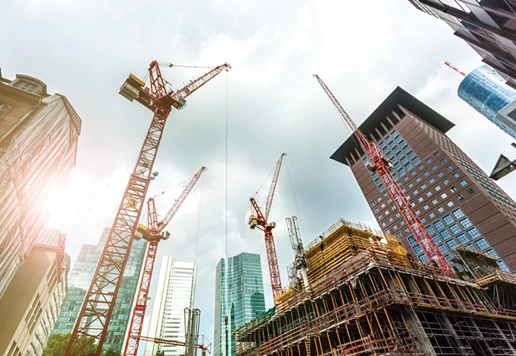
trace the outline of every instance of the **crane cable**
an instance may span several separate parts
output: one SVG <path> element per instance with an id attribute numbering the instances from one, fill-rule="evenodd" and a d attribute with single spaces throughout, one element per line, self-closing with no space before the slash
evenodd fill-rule
<path id="1" fill-rule="evenodd" d="M 226 70 L 226 87 L 225 110 L 225 244 L 224 267 L 225 271 L 224 276 L 224 292 L 225 316 L 225 335 L 226 335 L 224 344 L 225 344 L 226 355 L 224 356 L 229 356 L 227 351 L 228 349 L 228 323 L 230 322 L 228 292 L 228 275 L 229 271 L 228 258 L 228 144 L 229 140 L 228 119 L 228 75 Z M 222 266 L 221 267 L 221 274 L 222 272 Z M 220 307 L 222 308 L 224 305 Z"/>

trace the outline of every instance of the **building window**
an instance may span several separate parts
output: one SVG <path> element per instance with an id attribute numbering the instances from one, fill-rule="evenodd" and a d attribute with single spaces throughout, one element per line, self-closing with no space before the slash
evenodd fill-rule
<path id="1" fill-rule="evenodd" d="M 457 190 L 453 185 L 450 189 L 451 192 L 456 192 Z"/>
<path id="2" fill-rule="evenodd" d="M 408 238 L 409 243 L 412 245 L 416 244 L 416 239 L 415 241 L 414 236 L 413 238 L 412 236 Z"/>
<path id="3" fill-rule="evenodd" d="M 463 200 L 465 198 L 463 196 L 459 194 L 457 197 L 459 201 Z"/>
<path id="4" fill-rule="evenodd" d="M 449 215 L 445 215 L 447 216 L 443 217 L 443 219 L 447 225 L 452 224 L 454 222 L 453 218 Z"/>
<path id="5" fill-rule="evenodd" d="M 453 178 L 459 178 L 460 176 L 461 175 L 457 172 L 456 173 L 455 172 L 453 176 L 455 177 Z"/>
<path id="6" fill-rule="evenodd" d="M 480 240 L 475 241 L 476 245 L 482 250 L 490 247 L 490 246 L 487 241 L 483 238 L 479 239 Z"/>
<path id="7" fill-rule="evenodd" d="M 477 228 L 472 228 L 467 231 L 471 238 L 473 239 L 482 235 L 480 233 Z"/>
<path id="8" fill-rule="evenodd" d="M 426 163 L 427 161 L 427 165 L 428 164 L 432 163 L 432 159 L 430 158 L 428 159 L 427 159 Z"/>
<path id="9" fill-rule="evenodd" d="M 429 191 L 426 193 L 427 197 L 429 197 L 433 194 Z"/>
<path id="10" fill-rule="evenodd" d="M 444 158 L 442 159 L 441 160 L 440 162 L 443 164 L 446 163 L 446 159 Z"/>
<path id="11" fill-rule="evenodd" d="M 432 166 L 432 170 L 437 170 L 438 166 L 437 165 L 433 165 L 435 166 Z"/>
<path id="12" fill-rule="evenodd" d="M 470 194 L 473 194 L 474 192 L 473 188 L 470 188 L 466 191 Z"/>
<path id="13" fill-rule="evenodd" d="M 429 206 L 428 205 L 424 205 L 423 209 L 424 207 L 424 210 L 428 210 L 429 208 Z"/>
<path id="14" fill-rule="evenodd" d="M 434 225 L 437 230 L 440 230 L 444 228 L 445 227 L 443 223 L 441 223 L 443 222 L 439 220 L 435 222 Z"/>
<path id="15" fill-rule="evenodd" d="M 454 240 L 451 240 L 447 242 L 448 247 L 452 250 L 456 248 L 455 247 L 459 244 Z"/>
<path id="16" fill-rule="evenodd" d="M 435 232 L 435 230 L 433 226 L 431 225 L 427 225 L 429 226 L 426 226 L 427 231 L 431 234 L 434 234 Z"/>
<path id="17" fill-rule="evenodd" d="M 447 185 L 451 182 L 447 179 L 445 179 L 444 182 L 445 185 Z"/>
<path id="18" fill-rule="evenodd" d="M 461 186 L 466 186 L 467 184 L 468 183 L 464 180 L 463 179 L 460 183 Z"/>
<path id="19" fill-rule="evenodd" d="M 439 207 L 438 210 L 439 213 L 443 213 L 444 211 L 445 210 L 441 207 Z"/>
<path id="20" fill-rule="evenodd" d="M 461 219 L 460 223 L 463 227 L 464 228 L 468 228 L 472 226 L 473 226 L 473 225 L 469 219 L 467 218 L 466 218 L 462 220 Z"/>
<path id="21" fill-rule="evenodd" d="M 415 185 L 413 183 L 409 183 L 408 187 L 411 188 Z"/>
<path id="22" fill-rule="evenodd" d="M 452 237 L 451 233 L 447 230 L 444 230 L 440 232 L 441 237 L 445 240 L 450 238 Z"/>
<path id="23" fill-rule="evenodd" d="M 462 211 L 461 209 L 458 209 L 452 212 L 452 214 L 456 217 L 454 218 L 459 219 L 465 216 L 465 215 Z"/>
<path id="24" fill-rule="evenodd" d="M 430 212 L 429 217 L 433 219 L 434 217 L 435 219 L 435 214 L 433 213 L 431 213 Z"/>
<path id="25" fill-rule="evenodd" d="M 464 244 L 468 242 L 469 241 L 468 237 L 464 234 L 460 234 L 456 236 L 457 240 L 462 244 Z"/>
<path id="26" fill-rule="evenodd" d="M 33 93 L 37 90 L 39 86 L 28 82 L 29 81 L 22 80 L 18 80 L 14 85 L 14 87 L 18 88 L 25 91 Z"/>
<path id="27" fill-rule="evenodd" d="M 441 198 L 443 199 L 447 198 L 447 194 L 446 193 L 442 193 L 444 194 L 441 194 Z"/>
<path id="28" fill-rule="evenodd" d="M 432 202 L 435 206 L 438 202 L 437 199 L 433 199 Z"/>
<path id="29" fill-rule="evenodd" d="M 0 118 L 4 117 L 7 113 L 9 110 L 10 109 L 8 105 L 4 103 L 0 103 Z"/>
<path id="30" fill-rule="evenodd" d="M 421 178 L 419 177 L 417 177 L 416 179 L 416 183 L 417 181 L 418 183 L 421 182 Z"/>
<path id="31" fill-rule="evenodd" d="M 436 152 L 435 155 L 436 157 L 440 157 L 440 152 Z"/>
<path id="32" fill-rule="evenodd" d="M 423 165 L 419 165 L 418 169 L 419 168 L 421 170 L 425 167 Z"/>
<path id="33" fill-rule="evenodd" d="M 461 232 L 461 228 L 456 224 L 454 224 L 450 226 L 450 230 L 451 230 L 453 234 L 457 234 Z"/>
<path id="34" fill-rule="evenodd" d="M 425 171 L 424 174 L 425 177 L 429 176 L 429 172 L 427 171 Z"/>
<path id="35" fill-rule="evenodd" d="M 421 197 L 419 197 L 418 200 L 419 202 L 423 202 L 424 199 Z"/>
<path id="36" fill-rule="evenodd" d="M 436 187 L 435 185 L 435 190 L 437 191 L 441 190 L 441 188 L 438 184 Z"/>
<path id="37" fill-rule="evenodd" d="M 453 170 L 453 166 L 451 165 L 450 164 L 447 168 L 449 171 Z"/>
<path id="38" fill-rule="evenodd" d="M 439 172 L 438 175 L 439 178 L 441 178 L 445 175 L 441 172 Z"/>
<path id="39" fill-rule="evenodd" d="M 433 179 L 432 177 L 429 181 L 430 184 L 433 184 L 435 181 L 434 177 Z"/>
<path id="40" fill-rule="evenodd" d="M 450 207 L 454 206 L 454 203 L 451 201 L 450 200 L 447 204 L 449 208 Z"/>

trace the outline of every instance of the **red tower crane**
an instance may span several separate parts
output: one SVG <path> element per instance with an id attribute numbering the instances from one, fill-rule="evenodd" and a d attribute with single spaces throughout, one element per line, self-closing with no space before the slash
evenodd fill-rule
<path id="1" fill-rule="evenodd" d="M 251 202 L 251 215 L 249 219 L 249 223 L 251 230 L 257 227 L 261 230 L 264 231 L 267 257 L 268 262 L 272 289 L 274 300 L 282 291 L 280 274 L 272 229 L 276 226 L 275 222 L 268 223 L 269 214 L 274 196 L 279 175 L 283 159 L 286 153 L 283 153 L 280 157 L 276 164 L 272 181 L 266 203 L 265 213 L 264 215 L 253 196 L 250 200 Z"/>
<path id="2" fill-rule="evenodd" d="M 135 166 L 126 188 L 104 248 L 97 266 L 90 286 L 87 292 L 65 354 L 66 356 L 77 355 L 87 355 L 86 348 L 90 345 L 94 345 L 95 349 L 94 356 L 100 356 L 107 331 L 130 251 L 150 181 L 152 177 L 152 170 L 165 126 L 169 115 L 173 108 L 182 109 L 186 103 L 186 98 L 221 72 L 230 68 L 228 63 L 217 66 L 177 91 L 167 89 L 165 80 L 162 76 L 157 60 L 150 63 L 148 71 L 150 87 L 131 73 L 120 89 L 120 94 L 131 101 L 136 100 L 154 113 L 150 126 L 146 135 Z"/>
<path id="3" fill-rule="evenodd" d="M 377 173 L 385 187 L 390 197 L 395 204 L 398 210 L 429 261 L 434 261 L 445 273 L 454 274 L 453 270 L 422 222 L 418 215 L 414 211 L 410 202 L 394 178 L 390 170 L 392 165 L 388 159 L 384 157 L 376 144 L 368 139 L 356 125 L 327 86 L 315 73 L 314 76 L 337 109 L 345 123 L 350 127 L 365 153 L 369 156 L 370 161 L 368 165 L 368 169 Z"/>
<path id="4" fill-rule="evenodd" d="M 136 356 L 138 352 L 138 348 L 142 330 L 144 317 L 146 310 L 153 270 L 157 254 L 158 243 L 169 238 L 170 234 L 163 231 L 170 222 L 180 207 L 199 179 L 201 175 L 207 169 L 203 166 L 191 179 L 185 188 L 169 210 L 161 222 L 158 221 L 154 196 L 148 199 L 148 226 L 138 225 L 137 233 L 134 238 L 142 238 L 150 242 L 147 251 L 143 267 L 142 276 L 139 287 L 137 291 L 137 298 L 134 306 L 125 347 L 124 350 L 124 356 Z"/>

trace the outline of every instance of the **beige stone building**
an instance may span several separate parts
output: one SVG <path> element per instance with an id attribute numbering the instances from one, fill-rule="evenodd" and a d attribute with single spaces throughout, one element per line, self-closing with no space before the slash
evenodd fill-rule
<path id="1" fill-rule="evenodd" d="M 65 234 L 53 229 L 42 228 L 31 251 L 25 259 L 24 263 L 19 267 L 0 300 L 0 319 L 1 323 L 0 342 L 0 356 L 41 356 L 44 348 L 58 317 L 67 289 L 67 277 L 70 265 L 70 257 L 64 252 L 65 242 Z"/>
<path id="2" fill-rule="evenodd" d="M 48 192 L 64 184 L 75 164 L 78 137 L 81 129 L 81 120 L 66 98 L 60 94 L 48 95 L 46 84 L 35 78 L 18 74 L 14 80 L 5 79 L 0 71 L 0 299 L 18 269 L 31 250 L 40 231 L 49 217 L 50 211 L 45 208 Z"/>

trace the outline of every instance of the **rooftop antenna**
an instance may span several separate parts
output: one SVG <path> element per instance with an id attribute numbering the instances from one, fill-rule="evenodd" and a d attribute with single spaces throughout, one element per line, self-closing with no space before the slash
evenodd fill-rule
<path id="1" fill-rule="evenodd" d="M 455 71 L 463 76 L 466 76 L 466 73 L 462 71 L 461 71 L 456 67 L 452 65 L 449 61 L 445 61 L 445 65 L 446 65 L 451 68 Z"/>

